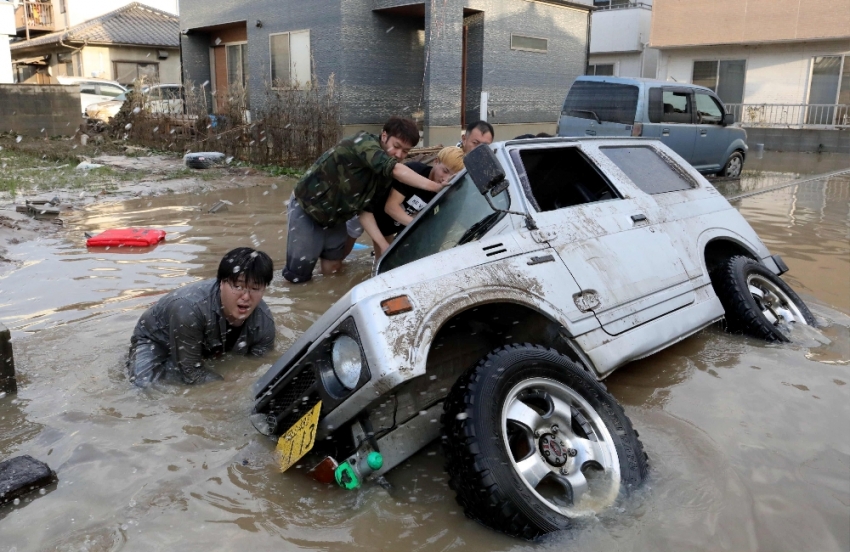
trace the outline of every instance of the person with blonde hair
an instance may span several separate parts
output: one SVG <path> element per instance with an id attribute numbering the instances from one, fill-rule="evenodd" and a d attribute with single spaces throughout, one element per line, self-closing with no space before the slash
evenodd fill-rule
<path id="1" fill-rule="evenodd" d="M 385 200 L 378 199 L 360 215 L 360 223 L 374 243 L 376 257 L 380 257 L 387 248 L 394 235 L 410 223 L 418 213 L 422 209 L 430 202 L 437 193 L 420 189 L 395 181 Z M 420 162 L 411 162 L 406 165 L 420 175 L 434 182 L 444 182 L 455 174 L 464 169 L 463 159 L 464 155 L 462 148 L 451 146 L 441 149 L 432 167 Z"/>

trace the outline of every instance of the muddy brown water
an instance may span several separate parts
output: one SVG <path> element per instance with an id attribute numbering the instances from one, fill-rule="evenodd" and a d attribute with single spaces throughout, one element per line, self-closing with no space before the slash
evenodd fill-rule
<path id="1" fill-rule="evenodd" d="M 285 256 L 285 206 L 289 185 L 134 200 L 95 207 L 71 220 L 61 236 L 10 246 L 9 256 L 24 263 L 23 268 L 0 277 L 0 320 L 12 329 L 20 391 L 0 399 L 0 459 L 26 453 L 47 462 L 59 474 L 59 484 L 0 509 L 0 552 L 34 550 L 517 550 L 789 550 L 845 551 L 850 549 L 850 183 L 847 173 L 748 198 L 735 203 L 773 252 L 781 254 L 792 270 L 786 277 L 825 325 L 824 329 L 798 332 L 792 345 L 770 345 L 710 328 L 658 354 L 622 368 L 606 381 L 638 429 L 651 461 L 651 476 L 630 500 L 596 518 L 579 521 L 574 529 L 531 544 L 506 537 L 466 519 L 447 486 L 438 447 L 430 446 L 389 475 L 392 491 L 372 484 L 355 493 L 315 483 L 300 470 L 279 474 L 272 460 L 273 443 L 258 434 L 248 421 L 250 387 L 288 345 L 353 285 L 369 276 L 371 260 L 366 251 L 356 252 L 343 274 L 294 287 L 282 283 L 278 272 L 266 296 L 279 328 L 276 352 L 265 359 L 225 358 L 214 366 L 226 380 L 198 387 L 167 386 L 141 391 L 128 385 L 122 366 L 132 329 L 141 311 L 170 289 L 214 274 L 219 258 L 232 247 L 251 244 L 270 253 L 279 269 Z M 83 232 L 123 226 L 155 226 L 168 231 L 168 241 L 149 251 L 85 250 Z M 800 174 L 761 169 L 724 191 L 729 195 L 790 180 Z M 220 198 L 233 202 L 227 211 L 211 215 L 205 211 Z"/>

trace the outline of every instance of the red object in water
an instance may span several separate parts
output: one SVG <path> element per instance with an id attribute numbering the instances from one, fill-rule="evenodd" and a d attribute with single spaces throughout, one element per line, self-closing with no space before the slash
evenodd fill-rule
<path id="1" fill-rule="evenodd" d="M 155 245 L 165 238 L 166 232 L 162 230 L 142 228 L 128 228 L 124 229 L 109 229 L 97 235 L 87 239 L 86 244 L 89 247 L 125 246 L 142 247 L 147 247 Z"/>

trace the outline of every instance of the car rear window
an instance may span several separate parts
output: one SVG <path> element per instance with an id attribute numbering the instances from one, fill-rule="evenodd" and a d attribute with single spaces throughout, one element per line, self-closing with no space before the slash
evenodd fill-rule
<path id="1" fill-rule="evenodd" d="M 658 194 L 689 189 L 697 187 L 696 183 L 687 173 L 676 171 L 673 166 L 654 149 L 650 147 L 645 146 L 641 147 L 609 147 L 601 148 L 602 152 L 617 165 L 636 186 L 648 194 Z"/>
<path id="2" fill-rule="evenodd" d="M 624 124 L 633 124 L 635 120 L 639 90 L 638 86 L 614 83 L 579 81 L 574 83 L 570 89 L 564 104 L 562 114 L 577 117 L 589 119 L 595 119 L 594 113 L 602 121 L 612 122 Z"/>

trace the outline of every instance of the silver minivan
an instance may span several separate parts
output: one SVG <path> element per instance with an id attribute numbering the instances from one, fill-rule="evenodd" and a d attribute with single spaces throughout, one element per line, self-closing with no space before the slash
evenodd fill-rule
<path id="1" fill-rule="evenodd" d="M 558 135 L 569 137 L 598 136 L 640 136 L 660 140 L 702 173 L 719 175 L 736 178 L 740 176 L 748 148 L 745 130 L 735 125 L 734 116 L 726 113 L 724 104 L 710 89 L 696 85 L 635 78 L 581 76 L 577 78 L 568 93 L 559 120 Z"/>

